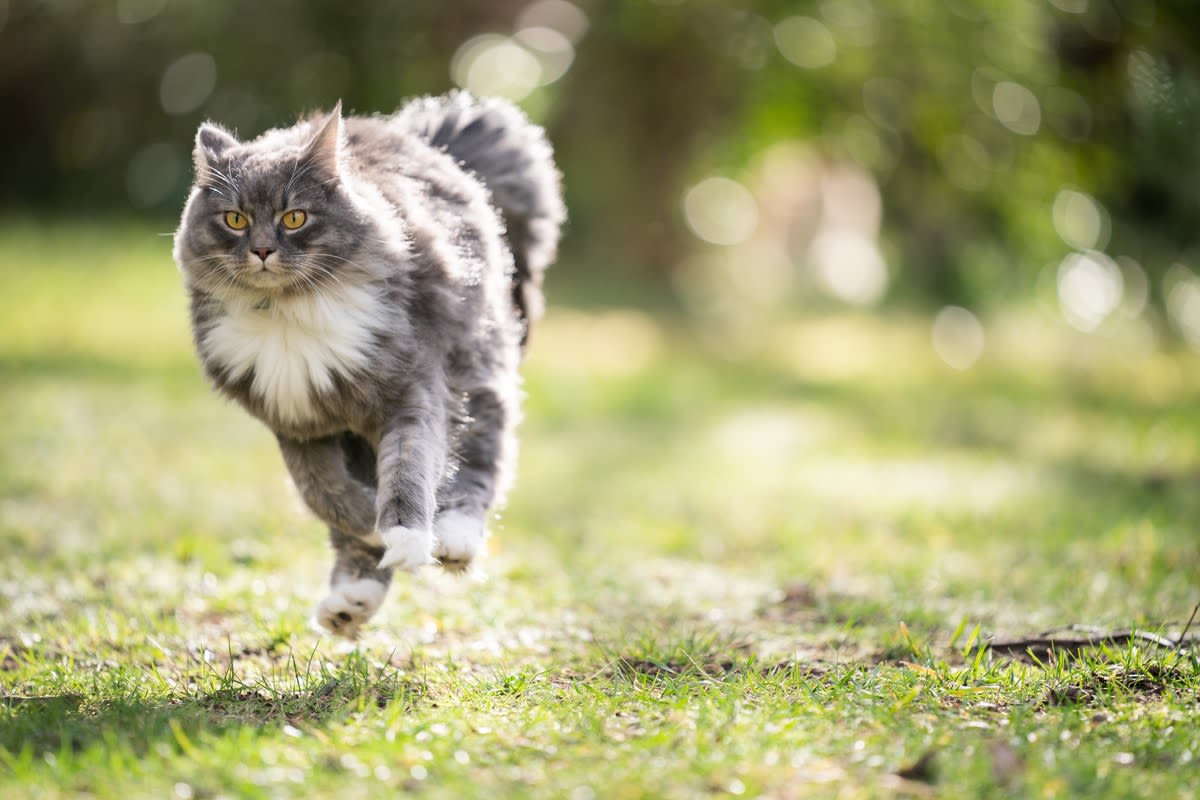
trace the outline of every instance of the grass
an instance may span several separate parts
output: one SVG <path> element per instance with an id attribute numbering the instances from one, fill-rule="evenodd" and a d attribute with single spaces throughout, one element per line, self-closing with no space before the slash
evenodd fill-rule
<path id="1" fill-rule="evenodd" d="M 307 617 L 323 590 L 327 558 L 322 528 L 299 507 L 267 431 L 209 393 L 194 362 L 168 240 L 138 227 L 6 225 L 0 241 L 0 797 L 375 797 L 399 789 L 426 797 L 624 798 L 722 796 L 1197 797 L 1199 667 L 1194 653 L 1133 643 L 1035 659 L 1000 657 L 976 646 L 990 637 L 1016 637 L 1074 623 L 1178 634 L 1200 594 L 1200 367 L 1194 355 L 1141 347 L 1135 337 L 1070 335 L 1042 313 L 1013 313 L 988 319 L 988 353 L 965 374 L 943 367 L 928 345 L 928 321 L 913 317 L 797 316 L 762 328 L 749 354 L 714 356 L 697 343 L 713 337 L 678 317 L 584 305 L 553 307 L 532 348 L 519 484 L 496 527 L 486 581 L 431 574 L 398 581 L 382 615 L 354 647 L 314 634 Z"/>

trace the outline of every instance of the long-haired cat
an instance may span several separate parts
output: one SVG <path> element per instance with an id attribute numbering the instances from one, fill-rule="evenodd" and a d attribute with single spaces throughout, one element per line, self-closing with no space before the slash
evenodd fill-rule
<path id="1" fill-rule="evenodd" d="M 391 116 L 342 117 L 340 109 L 243 142 L 211 122 L 201 126 L 195 140 L 195 182 L 175 236 L 174 255 L 189 292 L 195 347 L 212 383 L 275 432 L 285 463 L 307 506 L 328 525 L 335 558 L 329 595 L 317 606 L 316 619 L 327 630 L 350 638 L 378 610 L 395 569 L 415 570 L 428 562 L 463 570 L 481 550 L 489 511 L 504 495 L 511 471 L 520 398 L 518 367 L 530 326 L 541 313 L 541 274 L 553 259 L 565 214 L 557 171 L 545 135 L 509 103 L 456 94 L 414 101 Z"/>

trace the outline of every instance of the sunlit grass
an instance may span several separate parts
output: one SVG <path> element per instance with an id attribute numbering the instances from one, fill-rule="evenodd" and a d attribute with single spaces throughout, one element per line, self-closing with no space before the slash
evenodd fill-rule
<path id="1" fill-rule="evenodd" d="M 745 357 L 709 354 L 692 321 L 635 310 L 553 307 L 533 340 L 518 485 L 495 527 L 486 581 L 429 574 L 398 582 L 382 614 L 354 649 L 311 632 L 307 615 L 321 594 L 328 560 L 321 527 L 299 506 L 267 431 L 209 392 L 192 357 L 183 296 L 165 238 L 141 228 L 88 226 L 8 227 L 0 236 L 0 797 L 375 796 L 402 788 L 428 796 L 671 797 L 736 794 L 802 798 L 938 792 L 945 796 L 1174 796 L 1194 790 L 1187 773 L 1200 750 L 1193 718 L 1200 673 L 1190 654 L 1128 645 L 1042 665 L 988 656 L 970 642 L 1077 623 L 1178 632 L 1199 596 L 1200 367 L 1193 356 L 1075 334 L 1033 309 L 984 317 L 989 342 L 976 367 L 957 373 L 936 357 L 924 317 L 825 315 L 765 326 Z"/>

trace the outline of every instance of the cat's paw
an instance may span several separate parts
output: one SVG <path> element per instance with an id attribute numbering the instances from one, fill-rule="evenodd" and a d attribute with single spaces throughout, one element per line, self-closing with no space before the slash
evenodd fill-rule
<path id="1" fill-rule="evenodd" d="M 389 568 L 410 571 L 414 571 L 425 565 L 435 563 L 431 556 L 432 546 L 432 535 L 430 531 L 402 526 L 394 526 L 379 533 L 386 551 L 377 566 L 381 569 Z"/>
<path id="2" fill-rule="evenodd" d="M 434 532 L 434 556 L 447 571 L 456 572 L 466 571 L 483 549 L 483 544 L 486 537 L 485 520 L 477 516 L 464 512 L 451 510 L 444 513 L 436 520 Z"/>
<path id="3" fill-rule="evenodd" d="M 356 638 L 361 627 L 380 607 L 386 594 L 386 585 L 371 579 L 360 579 L 353 581 L 334 585 L 329 594 L 318 606 L 316 612 L 316 621 L 323 628 L 331 633 L 350 639 Z"/>

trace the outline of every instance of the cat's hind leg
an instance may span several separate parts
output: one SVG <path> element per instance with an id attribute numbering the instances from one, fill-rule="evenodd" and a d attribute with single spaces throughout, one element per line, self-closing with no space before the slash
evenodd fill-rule
<path id="1" fill-rule="evenodd" d="M 361 539 L 331 527 L 330 538 L 335 554 L 335 561 L 330 580 L 330 592 L 316 608 L 316 621 L 321 627 L 334 634 L 350 639 L 356 638 L 363 624 L 378 611 L 386 595 L 391 579 L 391 569 L 378 569 L 378 564 L 383 554 L 383 549 L 367 543 Z"/>

